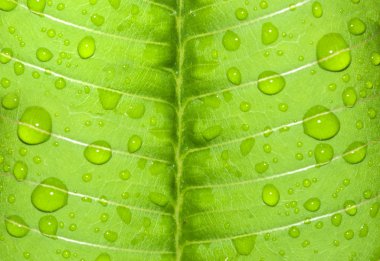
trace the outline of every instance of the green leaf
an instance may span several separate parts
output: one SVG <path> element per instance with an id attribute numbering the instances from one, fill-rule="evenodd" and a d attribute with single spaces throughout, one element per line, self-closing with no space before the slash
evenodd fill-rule
<path id="1" fill-rule="evenodd" d="M 0 260 L 80 260 L 84 261 L 171 260 L 380 260 L 380 162 L 380 0 L 261 1 L 227 0 L 64 0 L 0 0 L 0 214 Z"/>

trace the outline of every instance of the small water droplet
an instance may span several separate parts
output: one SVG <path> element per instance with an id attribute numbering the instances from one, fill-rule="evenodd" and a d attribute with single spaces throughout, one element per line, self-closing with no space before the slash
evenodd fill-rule
<path id="1" fill-rule="evenodd" d="M 298 227 L 294 226 L 293 226 L 289 228 L 288 232 L 289 236 L 291 236 L 293 238 L 298 238 L 300 235 L 300 231 Z"/>
<path id="2" fill-rule="evenodd" d="M 46 2 L 46 0 L 27 0 L 27 5 L 30 11 L 34 12 L 41 13 L 45 10 Z"/>
<path id="3" fill-rule="evenodd" d="M 352 18 L 348 23 L 348 29 L 351 34 L 356 35 L 362 35 L 366 30 L 366 26 L 364 22 L 361 19 L 357 18 Z"/>
<path id="4" fill-rule="evenodd" d="M 41 47 L 37 49 L 36 54 L 37 59 L 42 62 L 46 62 L 50 61 L 53 57 L 53 56 L 52 52 L 48 49 L 43 47 Z"/>
<path id="5" fill-rule="evenodd" d="M 104 232 L 104 235 L 103 235 L 106 240 L 112 243 L 113 242 L 115 242 L 118 238 L 118 233 L 114 231 L 108 230 Z"/>
<path id="6" fill-rule="evenodd" d="M 17 0 L 16 1 L 12 0 L 0 0 L 0 10 L 4 11 L 8 11 L 7 12 L 12 10 L 16 8 L 18 4 Z"/>
<path id="7" fill-rule="evenodd" d="M 126 207 L 122 206 L 119 206 L 116 208 L 117 212 L 117 213 L 121 220 L 126 224 L 130 224 L 132 216 L 132 213 L 130 209 Z"/>
<path id="8" fill-rule="evenodd" d="M 105 20 L 104 16 L 103 16 L 99 14 L 96 13 L 91 16 L 91 21 L 94 25 L 99 26 L 103 25 Z"/>
<path id="9" fill-rule="evenodd" d="M 222 131 L 222 130 L 221 126 L 217 125 L 215 126 L 210 127 L 206 129 L 202 132 L 202 135 L 203 137 L 206 141 L 210 141 L 216 138 L 220 135 L 221 135 Z"/>
<path id="10" fill-rule="evenodd" d="M 350 108 L 354 106 L 356 104 L 357 98 L 357 94 L 354 88 L 353 87 L 349 87 L 345 89 L 344 90 L 342 94 L 342 99 L 345 106 Z"/>
<path id="11" fill-rule="evenodd" d="M 239 20 L 241 21 L 247 19 L 248 15 L 248 12 L 246 8 L 240 8 L 236 9 L 235 13 L 235 17 Z"/>
<path id="12" fill-rule="evenodd" d="M 140 119 L 143 115 L 144 117 L 145 111 L 145 105 L 142 103 L 132 103 L 134 104 L 129 104 L 127 109 L 127 113 L 130 118 L 135 119 Z"/>
<path id="13" fill-rule="evenodd" d="M 246 256 L 251 254 L 255 246 L 257 236 L 256 235 L 252 235 L 252 236 L 239 237 L 239 238 L 232 239 L 232 242 L 238 254 Z"/>
<path id="14" fill-rule="evenodd" d="M 315 1 L 314 3 L 313 1 L 312 8 L 312 13 L 315 18 L 319 18 L 322 17 L 323 13 L 323 9 L 321 3 L 317 1 Z"/>
<path id="15" fill-rule="evenodd" d="M 2 100 L 2 106 L 3 108 L 8 110 L 12 110 L 18 107 L 19 103 L 19 97 L 17 93 L 12 92 L 5 95 Z"/>
<path id="16" fill-rule="evenodd" d="M 14 166 L 13 170 L 13 174 L 17 181 L 21 181 L 25 180 L 26 177 L 28 173 L 28 167 L 25 163 L 21 161 L 17 161 Z"/>
<path id="17" fill-rule="evenodd" d="M 238 68 L 234 67 L 232 67 L 227 70 L 227 77 L 230 82 L 235 85 L 240 85 L 241 83 L 241 74 Z"/>
<path id="18" fill-rule="evenodd" d="M 141 148 L 142 144 L 142 140 L 139 136 L 135 135 L 134 135 L 130 137 L 128 141 L 128 152 L 131 153 L 137 152 Z"/>
<path id="19" fill-rule="evenodd" d="M 101 253 L 95 260 L 96 261 L 111 261 L 111 258 L 109 254 L 105 253 Z"/>
<path id="20" fill-rule="evenodd" d="M 240 151 L 243 156 L 244 156 L 248 155 L 251 151 L 255 143 L 255 139 L 253 138 L 248 138 L 244 140 L 243 140 L 240 145 Z"/>
<path id="21" fill-rule="evenodd" d="M 340 226 L 340 225 L 342 221 L 342 215 L 339 213 L 332 215 L 331 218 L 331 224 L 337 227 Z"/>
<path id="22" fill-rule="evenodd" d="M 263 187 L 262 194 L 262 199 L 265 204 L 269 206 L 273 207 L 277 205 L 280 199 L 280 194 L 277 188 L 272 184 L 267 184 Z"/>
<path id="23" fill-rule="evenodd" d="M 149 195 L 149 200 L 153 203 L 161 207 L 164 207 L 168 204 L 169 200 L 167 196 L 161 193 L 157 192 L 150 192 Z"/>
<path id="24" fill-rule="evenodd" d="M 345 200 L 344 207 L 345 211 L 348 215 L 352 216 L 356 215 L 357 211 L 357 209 L 355 201 L 351 200 L 347 200 L 346 202 Z"/>

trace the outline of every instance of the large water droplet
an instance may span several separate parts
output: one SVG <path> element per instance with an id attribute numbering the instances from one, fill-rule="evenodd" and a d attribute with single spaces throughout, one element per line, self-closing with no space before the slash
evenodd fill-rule
<path id="1" fill-rule="evenodd" d="M 46 0 L 27 0 L 27 5 L 30 11 L 31 10 L 33 12 L 42 13 L 45 9 L 46 4 Z"/>
<path id="2" fill-rule="evenodd" d="M 110 4 L 114 9 L 118 9 L 120 7 L 121 1 L 122 0 L 108 0 L 108 1 Z"/>
<path id="3" fill-rule="evenodd" d="M 112 110 L 116 108 L 120 100 L 122 95 L 121 94 L 117 92 L 100 89 L 98 89 L 99 99 L 103 109 L 108 110 Z"/>
<path id="4" fill-rule="evenodd" d="M 354 164 L 356 164 L 362 162 L 366 156 L 367 150 L 367 146 L 365 143 L 356 141 L 356 142 L 351 143 L 344 152 L 343 155 L 344 160 L 349 163 Z"/>
<path id="5" fill-rule="evenodd" d="M 325 140 L 329 139 L 333 137 L 338 133 L 340 128 L 340 124 L 339 120 L 335 114 L 325 107 L 320 105 L 318 105 L 309 109 L 305 114 L 303 118 L 303 123 L 304 133 L 313 138 L 320 140 Z"/>
<path id="6" fill-rule="evenodd" d="M 352 216 L 356 215 L 357 211 L 357 209 L 355 201 L 351 200 L 348 200 L 344 202 L 344 207 L 345 211 L 348 215 Z"/>
<path id="7" fill-rule="evenodd" d="M 1 48 L 0 57 L 0 63 L 5 64 L 6 64 L 11 61 L 12 57 L 13 57 L 13 53 L 12 49 L 8 48 L 3 48 L 2 50 Z"/>
<path id="8" fill-rule="evenodd" d="M 357 18 L 352 18 L 348 23 L 348 29 L 351 34 L 356 35 L 360 35 L 364 33 L 365 33 L 366 29 L 366 25 L 365 24 L 361 19 Z"/>
<path id="9" fill-rule="evenodd" d="M 128 105 L 127 111 L 126 109 L 127 114 L 130 118 L 137 119 L 142 118 L 145 113 L 145 105 L 142 103 L 136 103 Z"/>
<path id="10" fill-rule="evenodd" d="M 269 22 L 262 24 L 262 31 L 261 35 L 262 43 L 265 45 L 269 45 L 273 43 L 278 39 L 279 33 L 278 28 L 271 23 Z"/>
<path id="11" fill-rule="evenodd" d="M 84 151 L 84 155 L 87 160 L 92 163 L 98 165 L 104 164 L 110 160 L 112 156 L 112 152 L 111 147 L 106 141 L 99 140 L 101 141 L 96 141 L 89 145 L 88 145 Z"/>
<path id="12" fill-rule="evenodd" d="M 276 94 L 282 91 L 282 90 L 285 86 L 285 81 L 284 77 L 277 73 L 272 71 L 264 71 L 259 75 L 258 80 L 258 86 L 259 90 L 265 94 L 270 95 Z"/>
<path id="13" fill-rule="evenodd" d="M 318 18 L 322 17 L 323 13 L 323 9 L 321 3 L 317 1 L 315 1 L 314 3 L 313 1 L 312 8 L 312 12 L 314 17 L 317 18 Z"/>
<path id="14" fill-rule="evenodd" d="M 53 57 L 53 56 L 52 52 L 48 49 L 43 47 L 41 47 L 37 49 L 36 54 L 37 59 L 42 62 L 46 62 L 50 61 Z"/>
<path id="15" fill-rule="evenodd" d="M 18 0 L 0 0 L 0 10 L 5 11 L 10 11 L 14 9 L 14 7 L 15 9 L 18 3 Z"/>
<path id="16" fill-rule="evenodd" d="M 314 150 L 314 156 L 317 164 L 325 164 L 331 161 L 334 155 L 334 151 L 332 146 L 328 144 L 324 143 L 321 143 L 317 145 Z"/>
<path id="17" fill-rule="evenodd" d="M 142 144 L 142 139 L 138 136 L 137 135 L 132 135 L 128 141 L 128 152 L 132 153 L 136 152 L 141 148 Z"/>
<path id="18" fill-rule="evenodd" d="M 27 235 L 29 231 L 30 230 L 28 225 L 26 223 L 21 217 L 16 215 L 12 215 L 5 218 L 5 224 L 8 234 L 14 237 L 21 238 Z"/>
<path id="19" fill-rule="evenodd" d="M 63 207 L 67 204 L 68 196 L 68 190 L 65 184 L 60 180 L 54 177 L 50 177 L 42 181 L 33 191 L 31 197 L 32 204 L 41 211 L 46 212 L 53 212 Z"/>
<path id="20" fill-rule="evenodd" d="M 227 77 L 230 82 L 235 85 L 240 85 L 241 83 L 241 74 L 238 68 L 234 67 L 232 67 L 227 70 Z"/>
<path id="21" fill-rule="evenodd" d="M 336 72 L 337 71 L 341 71 L 345 69 L 350 65 L 351 61 L 351 52 L 347 43 L 341 34 L 335 33 L 330 33 L 325 35 L 318 41 L 316 53 L 317 53 L 317 59 L 320 66 L 323 69 Z"/>
<path id="22" fill-rule="evenodd" d="M 293 238 L 298 238 L 300 235 L 300 231 L 298 227 L 294 226 L 293 226 L 289 228 L 288 232 L 289 236 L 291 236 Z"/>
<path id="23" fill-rule="evenodd" d="M 44 108 L 36 106 L 28 107 L 24 112 L 21 117 L 19 121 L 18 130 L 18 136 L 20 140 L 27 144 L 39 144 L 47 141 L 50 137 L 52 129 L 52 120 L 50 115 Z"/>
<path id="24" fill-rule="evenodd" d="M 267 184 L 263 187 L 262 194 L 262 199 L 265 204 L 269 206 L 273 207 L 277 205 L 280 199 L 280 194 L 277 188 L 272 184 Z"/>
<path id="25" fill-rule="evenodd" d="M 19 104 L 19 97 L 17 93 L 9 93 L 5 95 L 2 100 L 2 106 L 4 109 L 11 110 L 17 108 Z"/>
<path id="26" fill-rule="evenodd" d="M 354 88 L 353 87 L 349 87 L 345 89 L 344 90 L 342 94 L 342 99 L 345 106 L 350 108 L 354 106 L 356 104 L 357 98 L 357 94 Z"/>
<path id="27" fill-rule="evenodd" d="M 41 217 L 39 221 L 39 229 L 41 233 L 42 234 L 48 237 L 55 238 L 58 228 L 58 222 L 56 218 L 54 216 L 50 215 L 46 215 L 46 216 Z"/>
<path id="28" fill-rule="evenodd" d="M 93 56 L 95 52 L 96 49 L 95 42 L 94 38 L 90 36 L 85 36 L 78 44 L 77 49 L 79 56 L 83 59 L 87 59 Z"/>
<path id="29" fill-rule="evenodd" d="M 305 205 L 303 205 L 305 209 L 311 212 L 314 212 L 318 211 L 321 205 L 321 202 L 319 198 L 316 198 L 314 197 L 309 199 L 303 204 Z"/>
<path id="30" fill-rule="evenodd" d="M 246 256 L 251 254 L 255 246 L 257 236 L 256 235 L 252 235 L 250 236 L 241 237 L 233 239 L 232 238 L 232 242 L 238 254 Z"/>
<path id="31" fill-rule="evenodd" d="M 232 31 L 228 30 L 224 35 L 222 41 L 223 45 L 227 51 L 235 51 L 238 49 L 239 49 L 241 43 L 238 35 Z"/>

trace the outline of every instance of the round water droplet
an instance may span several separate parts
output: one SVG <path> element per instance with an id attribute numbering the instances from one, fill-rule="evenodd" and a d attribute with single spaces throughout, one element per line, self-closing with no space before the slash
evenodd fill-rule
<path id="1" fill-rule="evenodd" d="M 18 4 L 18 0 L 0 0 L 0 10 L 5 11 L 10 11 L 16 8 L 17 4 Z"/>
<path id="2" fill-rule="evenodd" d="M 39 221 L 39 230 L 41 233 L 42 234 L 49 237 L 55 238 L 58 228 L 58 222 L 56 218 L 54 216 L 50 215 L 46 215 L 46 216 L 41 217 Z"/>
<path id="3" fill-rule="evenodd" d="M 349 163 L 352 164 L 356 164 L 362 162 L 366 156 L 367 150 L 367 146 L 365 143 L 356 141 L 356 142 L 351 143 L 344 152 L 343 155 L 344 160 Z"/>
<path id="4" fill-rule="evenodd" d="M 232 239 L 232 242 L 238 254 L 243 256 L 247 256 L 251 254 L 255 246 L 257 235 L 250 235 L 252 236 L 248 236 L 236 238 Z"/>
<path id="5" fill-rule="evenodd" d="M 260 162 L 256 164 L 255 165 L 255 169 L 257 173 L 262 174 L 268 170 L 269 166 L 269 164 L 267 162 L 263 161 L 264 162 Z"/>
<path id="6" fill-rule="evenodd" d="M 222 41 L 224 48 L 229 51 L 235 51 L 239 49 L 241 43 L 238 35 L 232 31 L 228 30 L 224 35 Z"/>
<path id="7" fill-rule="evenodd" d="M 317 46 L 317 59 L 320 67 L 326 70 L 335 72 L 344 70 L 350 65 L 351 61 L 351 52 L 347 43 L 341 34 L 335 33 L 330 33 L 325 35 L 318 41 Z"/>
<path id="8" fill-rule="evenodd" d="M 270 95 L 276 94 L 282 91 L 285 86 L 285 81 L 284 77 L 277 73 L 272 71 L 264 71 L 259 75 L 258 80 L 258 87 L 261 92 L 265 94 Z"/>
<path id="9" fill-rule="evenodd" d="M 13 58 L 13 53 L 12 49 L 8 48 L 3 48 L 0 53 L 0 63 L 5 64 L 7 64 L 10 60 L 11 62 L 12 56 Z"/>
<path id="10" fill-rule="evenodd" d="M 332 146 L 328 144 L 324 143 L 321 143 L 316 146 L 314 150 L 314 156 L 317 164 L 325 164 L 331 161 L 334 155 L 334 151 Z"/>
<path id="11" fill-rule="evenodd" d="M 312 198 L 311 198 L 306 201 L 303 206 L 304 206 L 305 209 L 311 212 L 315 212 L 319 210 L 321 205 L 321 202 L 319 198 L 314 198 L 316 197 Z"/>
<path id="12" fill-rule="evenodd" d="M 347 200 L 346 202 L 345 200 L 344 207 L 345 211 L 348 215 L 352 216 L 356 215 L 357 211 L 357 209 L 355 201 L 351 200 Z"/>
<path id="13" fill-rule="evenodd" d="M 101 141 L 96 141 L 89 145 L 88 145 L 84 151 L 84 155 L 87 160 L 91 163 L 98 165 L 104 164 L 110 160 L 112 156 L 112 152 L 111 147 L 106 141 L 99 140 Z"/>
<path id="14" fill-rule="evenodd" d="M 14 166 L 13 170 L 13 174 L 17 181 L 21 181 L 25 180 L 26 177 L 28 173 L 28 167 L 25 163 L 21 161 L 17 161 Z"/>
<path id="15" fill-rule="evenodd" d="M 65 184 L 60 180 L 54 177 L 50 177 L 42 181 L 33 191 L 31 197 L 32 204 L 41 211 L 46 212 L 53 212 L 63 207 L 67 204 L 68 196 L 68 190 Z"/>
<path id="16" fill-rule="evenodd" d="M 66 82 L 64 78 L 58 78 L 55 82 L 55 88 L 58 89 L 62 89 L 66 87 Z"/>
<path id="17" fill-rule="evenodd" d="M 105 253 L 101 253 L 95 260 L 96 261 L 111 261 L 111 258 L 109 254 Z"/>
<path id="18" fill-rule="evenodd" d="M 108 110 L 112 110 L 116 108 L 120 100 L 122 95 L 120 93 L 113 91 L 98 89 L 99 99 L 103 109 Z"/>
<path id="19" fill-rule="evenodd" d="M 124 180 L 128 180 L 130 178 L 131 174 L 129 170 L 124 170 L 120 172 L 119 175 L 120 179 Z"/>
<path id="20" fill-rule="evenodd" d="M 331 138 L 335 136 L 339 132 L 340 128 L 340 124 L 339 120 L 335 114 L 325 107 L 320 105 L 316 105 L 308 110 L 305 114 L 303 118 L 303 123 L 304 133 L 313 138 L 319 140 L 326 140 Z"/>
<path id="21" fill-rule="evenodd" d="M 277 205 L 280 199 L 280 194 L 277 188 L 272 184 L 267 184 L 263 187 L 262 194 L 262 199 L 265 204 L 269 206 L 273 207 Z"/>
<path id="22" fill-rule="evenodd" d="M 126 111 L 128 116 L 131 118 L 136 119 L 142 118 L 145 113 L 145 105 L 142 103 L 136 103 L 128 105 L 128 107 Z"/>
<path id="23" fill-rule="evenodd" d="M 235 13 L 235 17 L 239 20 L 241 21 L 247 19 L 248 15 L 248 12 L 246 8 L 240 8 L 236 9 Z"/>
<path id="24" fill-rule="evenodd" d="M 345 106 L 350 108 L 354 106 L 356 104 L 357 98 L 357 94 L 354 88 L 353 87 L 349 87 L 345 89 L 342 94 L 342 99 Z"/>
<path id="25" fill-rule="evenodd" d="M 262 24 L 262 31 L 261 35 L 262 43 L 265 45 L 269 45 L 277 41 L 279 34 L 278 28 L 271 23 L 269 22 Z"/>
<path id="26" fill-rule="evenodd" d="M 9 93 L 5 95 L 2 100 L 2 106 L 4 109 L 11 110 L 17 108 L 19 104 L 19 97 L 17 93 Z"/>
<path id="27" fill-rule="evenodd" d="M 50 137 L 52 129 L 52 120 L 50 115 L 45 109 L 41 107 L 34 106 L 32 107 L 28 107 L 24 112 L 21 117 L 19 121 L 18 130 L 18 136 L 20 140 L 27 144 L 39 144 L 47 141 Z"/>
<path id="28" fill-rule="evenodd" d="M 14 65 L 14 73 L 19 76 L 20 75 L 22 75 L 24 73 L 25 69 L 24 65 L 23 64 L 19 62 L 15 62 Z M 1 58 L 0 56 L 0 60 L 1 62 Z"/>
<path id="29" fill-rule="evenodd" d="M 289 228 L 288 232 L 289 236 L 291 236 L 293 238 L 298 238 L 300 235 L 300 231 L 298 227 L 294 226 L 293 226 Z"/>
<path id="30" fill-rule="evenodd" d="M 128 144 L 128 152 L 132 153 L 136 152 L 141 148 L 142 144 L 142 140 L 139 136 L 135 135 L 134 135 L 129 139 Z"/>
<path id="31" fill-rule="evenodd" d="M 356 35 L 362 35 L 366 30 L 366 26 L 364 22 L 361 19 L 357 18 L 352 18 L 348 23 L 348 29 L 351 34 Z"/>
<path id="32" fill-rule="evenodd" d="M 26 223 L 21 217 L 16 215 L 12 215 L 5 218 L 5 224 L 8 234 L 14 237 L 21 238 L 27 235 L 29 231 L 30 230 L 28 225 Z"/>
<path id="33" fill-rule="evenodd" d="M 315 18 L 319 18 L 322 17 L 323 13 L 323 9 L 321 3 L 317 1 L 315 1 L 314 3 L 313 1 L 312 8 L 312 13 Z"/>
<path id="34" fill-rule="evenodd" d="M 345 231 L 344 234 L 345 239 L 350 240 L 354 237 L 354 231 L 350 229 L 350 230 Z"/>
<path id="35" fill-rule="evenodd" d="M 93 56 L 95 52 L 96 49 L 95 42 L 94 38 L 90 36 L 85 36 L 78 44 L 77 49 L 79 56 L 83 59 L 87 59 Z"/>
<path id="36" fill-rule="evenodd" d="M 336 226 L 336 227 L 340 226 L 340 225 L 342 221 L 342 215 L 339 213 L 335 214 L 331 216 L 331 221 L 332 225 Z"/>
<path id="37" fill-rule="evenodd" d="M 53 55 L 51 51 L 46 48 L 42 47 L 41 47 L 37 49 L 36 54 L 37 59 L 42 62 L 46 62 L 50 61 L 53 57 Z"/>
<path id="38" fill-rule="evenodd" d="M 380 53 L 376 52 L 373 52 L 371 56 L 371 63 L 376 66 L 379 65 L 380 65 Z"/>
<path id="39" fill-rule="evenodd" d="M 45 10 L 46 2 L 46 0 L 27 0 L 27 5 L 30 11 L 34 12 L 41 13 Z"/>
<path id="40" fill-rule="evenodd" d="M 104 237 L 107 241 L 111 242 L 111 243 L 116 241 L 118 238 L 118 233 L 114 231 L 108 230 L 104 232 Z"/>
<path id="41" fill-rule="evenodd" d="M 105 20 L 105 19 L 102 15 L 98 14 L 97 15 L 96 13 L 91 16 L 91 21 L 94 25 L 99 26 L 103 25 Z"/>
<path id="42" fill-rule="evenodd" d="M 241 74 L 238 68 L 234 67 L 232 67 L 227 70 L 227 77 L 230 82 L 235 85 L 240 85 L 241 83 Z"/>
<path id="43" fill-rule="evenodd" d="M 130 209 L 126 207 L 120 206 L 116 207 L 117 213 L 121 220 L 126 224 L 130 224 L 132 216 L 132 213 Z"/>

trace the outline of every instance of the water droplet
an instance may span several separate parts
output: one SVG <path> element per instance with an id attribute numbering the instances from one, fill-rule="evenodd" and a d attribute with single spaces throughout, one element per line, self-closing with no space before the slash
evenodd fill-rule
<path id="1" fill-rule="evenodd" d="M 373 108 L 368 108 L 368 109 L 367 113 L 369 118 L 371 119 L 375 119 L 377 115 L 377 111 Z"/>
<path id="2" fill-rule="evenodd" d="M 101 141 L 96 141 L 89 145 L 88 145 L 84 151 L 84 155 L 87 160 L 91 163 L 98 165 L 100 165 L 104 164 L 110 160 L 112 156 L 112 150 L 110 145 L 105 141 L 99 140 Z"/>
<path id="3" fill-rule="evenodd" d="M 288 232 L 289 236 L 291 236 L 293 238 L 298 238 L 300 235 L 300 231 L 298 227 L 294 226 L 293 226 L 289 228 Z"/>
<path id="4" fill-rule="evenodd" d="M 19 121 L 18 130 L 18 136 L 20 140 L 27 144 L 39 144 L 47 141 L 50 137 L 52 129 L 52 120 L 50 114 L 42 107 L 33 106 L 27 108 L 22 115 Z"/>
<path id="5" fill-rule="evenodd" d="M 344 160 L 349 163 L 352 164 L 356 164 L 362 162 L 366 156 L 367 150 L 367 146 L 365 143 L 356 141 L 356 142 L 351 143 L 344 152 L 343 155 Z"/>
<path id="6" fill-rule="evenodd" d="M 17 238 L 21 238 L 27 235 L 29 231 L 30 230 L 28 225 L 26 223 L 21 217 L 16 215 L 12 215 L 5 218 L 5 223 L 6 229 L 9 235 L 10 235 Z M 0 5 L 1 7 L 1 3 Z"/>
<path id="7" fill-rule="evenodd" d="M 95 260 L 96 261 L 111 261 L 111 256 L 110 258 L 109 254 L 105 253 L 101 253 Z"/>
<path id="8" fill-rule="evenodd" d="M 109 3 L 115 10 L 119 8 L 120 6 L 121 0 L 108 0 Z"/>
<path id="9" fill-rule="evenodd" d="M 252 235 L 252 236 L 239 237 L 239 238 L 232 239 L 232 242 L 238 254 L 246 256 L 251 254 L 255 246 L 257 236 L 256 235 Z"/>
<path id="10" fill-rule="evenodd" d="M 129 208 L 121 206 L 116 207 L 117 213 L 121 220 L 126 224 L 130 224 L 132 216 L 131 210 Z"/>
<path id="11" fill-rule="evenodd" d="M 251 104 L 245 101 L 241 102 L 240 106 L 240 110 L 243 112 L 248 112 L 250 110 L 251 106 Z"/>
<path id="12" fill-rule="evenodd" d="M 335 33 L 330 33 L 325 35 L 318 41 L 317 46 L 317 59 L 320 66 L 322 68 L 329 71 L 341 71 L 345 69 L 350 65 L 351 61 L 351 52 L 347 43 L 341 34 Z"/>
<path id="13" fill-rule="evenodd" d="M 120 172 L 119 175 L 120 179 L 124 180 L 128 180 L 130 178 L 131 174 L 129 170 L 124 170 Z"/>
<path id="14" fill-rule="evenodd" d="M 13 174 L 17 181 L 21 181 L 25 180 L 26 177 L 28 173 L 28 167 L 25 163 L 21 161 L 17 161 L 14 166 L 13 170 Z"/>
<path id="15" fill-rule="evenodd" d="M 39 221 L 39 229 L 41 233 L 42 234 L 48 237 L 55 238 L 58 228 L 58 222 L 56 218 L 54 216 L 50 215 L 46 215 L 46 216 L 41 217 Z"/>
<path id="16" fill-rule="evenodd" d="M 356 104 L 357 98 L 357 94 L 354 88 L 353 87 L 349 87 L 345 89 L 344 90 L 342 94 L 342 99 L 345 106 L 350 108 L 354 106 Z"/>
<path id="17" fill-rule="evenodd" d="M 108 110 L 112 110 L 116 108 L 122 96 L 121 93 L 120 93 L 113 91 L 98 89 L 99 99 L 103 109 Z"/>
<path id="18" fill-rule="evenodd" d="M 331 161 L 334 155 L 334 151 L 332 146 L 328 144 L 324 143 L 321 143 L 317 145 L 314 150 L 314 156 L 317 164 L 325 164 Z"/>
<path id="19" fill-rule="evenodd" d="M 10 11 L 16 8 L 17 4 L 18 4 L 17 1 L 13 0 L 0 0 L 0 10 L 5 11 Z"/>
<path id="20" fill-rule="evenodd" d="M 46 62 L 50 61 L 53 57 L 53 56 L 52 52 L 48 49 L 43 47 L 41 47 L 37 49 L 36 54 L 37 59 L 42 62 Z"/>
<path id="21" fill-rule="evenodd" d="M 329 139 L 333 137 L 338 133 L 340 128 L 340 124 L 339 120 L 335 114 L 325 107 L 320 105 L 318 105 L 309 109 L 305 114 L 303 118 L 303 123 L 304 133 L 313 138 L 319 140 L 325 140 Z"/>
<path id="22" fill-rule="evenodd" d="M 241 74 L 238 68 L 234 67 L 232 67 L 227 70 L 227 77 L 230 82 L 235 85 L 240 85 L 241 83 Z"/>
<path id="23" fill-rule="evenodd" d="M 7 64 L 10 60 L 11 62 L 12 56 L 13 58 L 13 53 L 12 49 L 8 48 L 3 48 L 2 50 L 1 48 L 0 57 L 0 63 L 5 64 Z M 0 3 L 0 10 L 1 8 L 1 1 Z"/>
<path id="24" fill-rule="evenodd" d="M 360 228 L 359 233 L 359 237 L 361 237 L 362 238 L 367 236 L 369 231 L 369 226 L 367 224 L 363 224 Z"/>
<path id="25" fill-rule="evenodd" d="M 376 217 L 378 213 L 380 208 L 380 203 L 378 202 L 374 202 L 376 203 L 373 203 L 371 207 L 370 206 L 370 210 L 369 213 L 370 217 L 374 218 Z"/>
<path id="26" fill-rule="evenodd" d="M 248 12 L 246 8 L 240 8 L 236 9 L 235 13 L 235 17 L 239 20 L 241 21 L 247 19 L 248 15 Z"/>
<path id="27" fill-rule="evenodd" d="M 350 230 L 345 231 L 344 234 L 345 239 L 350 240 L 354 237 L 354 231 L 350 229 Z"/>
<path id="28" fill-rule="evenodd" d="M 141 147 L 142 145 L 142 140 L 139 136 L 135 135 L 134 135 L 132 136 L 131 136 L 128 142 L 128 152 L 131 153 L 137 152 Z"/>
<path id="29" fill-rule="evenodd" d="M 362 35 L 366 30 L 366 26 L 364 22 L 361 19 L 357 18 L 352 18 L 348 23 L 348 29 L 351 34 L 356 35 Z"/>
<path id="30" fill-rule="evenodd" d="M 30 11 L 34 12 L 41 13 L 45 10 L 46 2 L 46 0 L 27 0 L 27 5 Z"/>
<path id="31" fill-rule="evenodd" d="M 264 71 L 259 75 L 258 80 L 258 87 L 261 92 L 265 94 L 270 95 L 276 94 L 282 91 L 285 86 L 286 83 L 284 77 L 277 73 L 272 71 Z"/>
<path id="32" fill-rule="evenodd" d="M 55 88 L 58 89 L 62 89 L 66 87 L 66 82 L 64 78 L 58 78 L 55 82 Z"/>
<path id="33" fill-rule="evenodd" d="M 267 184 L 263 187 L 262 194 L 262 199 L 265 204 L 269 206 L 273 207 L 277 205 L 280 199 L 280 194 L 277 188 L 272 184 Z"/>
<path id="34" fill-rule="evenodd" d="M 223 37 L 222 42 L 225 49 L 229 51 L 235 51 L 239 49 L 241 43 L 240 40 L 239 36 L 235 33 L 233 31 L 227 30 Z"/>
<path id="35" fill-rule="evenodd" d="M 255 139 L 253 138 L 248 138 L 244 140 L 243 140 L 240 145 L 240 151 L 243 156 L 244 156 L 248 155 L 251 151 L 255 143 Z"/>
<path id="36" fill-rule="evenodd" d="M 9 93 L 5 95 L 2 100 L 2 106 L 4 109 L 11 110 L 17 108 L 19 104 L 19 97 L 17 93 Z"/>
<path id="37" fill-rule="evenodd" d="M 19 62 L 15 62 L 14 65 L 14 73 L 19 76 L 20 74 L 21 76 L 24 72 L 25 68 L 23 64 Z M 0 56 L 0 60 L 1 62 L 1 58 Z"/>
<path id="38" fill-rule="evenodd" d="M 255 169 L 257 173 L 262 174 L 268 170 L 269 166 L 269 164 L 267 162 L 263 161 L 261 162 L 260 162 L 256 164 L 255 165 Z"/>
<path id="39" fill-rule="evenodd" d="M 111 243 L 116 241 L 118 238 L 118 233 L 114 231 L 108 230 L 104 232 L 104 237 L 107 241 L 111 242 Z"/>
<path id="40" fill-rule="evenodd" d="M 303 205 L 305 209 L 311 212 L 315 212 L 319 210 L 321 205 L 321 202 L 319 198 L 316 198 L 314 197 L 309 199 L 303 204 L 305 205 Z"/>
<path id="41" fill-rule="evenodd" d="M 206 129 L 202 132 L 203 139 L 204 138 L 206 141 L 210 141 L 218 137 L 222 132 L 222 130 L 221 126 L 217 125 L 215 126 L 210 127 Z"/>
<path id="42" fill-rule="evenodd" d="M 276 26 L 269 22 L 267 22 L 262 25 L 262 31 L 261 35 L 262 43 L 265 45 L 269 45 L 277 41 L 279 34 L 278 28 Z"/>
<path id="43" fill-rule="evenodd" d="M 373 52 L 371 56 L 371 63 L 376 66 L 379 65 L 380 65 L 380 53 L 376 52 Z"/>
<path id="44" fill-rule="evenodd" d="M 316 1 L 314 3 L 313 1 L 312 7 L 312 11 L 313 15 L 315 18 L 319 18 L 322 17 L 323 13 L 323 9 L 321 3 Z"/>
<path id="45" fill-rule="evenodd" d="M 101 15 L 96 13 L 91 16 L 91 21 L 94 25 L 99 26 L 103 25 L 105 20 L 105 18 Z"/>
<path id="46" fill-rule="evenodd" d="M 336 227 L 340 226 L 340 225 L 342 221 L 342 215 L 339 213 L 335 214 L 331 216 L 331 221 L 332 225 L 336 226 Z"/>
<path id="47" fill-rule="evenodd" d="M 356 215 L 357 211 L 357 209 L 355 201 L 351 200 L 347 200 L 346 202 L 345 200 L 344 207 L 345 211 L 348 215 L 352 216 Z"/>
<path id="48" fill-rule="evenodd" d="M 65 184 L 60 180 L 54 177 L 50 177 L 42 181 L 33 191 L 31 197 L 32 204 L 41 211 L 46 212 L 53 212 L 63 207 L 67 204 L 68 196 L 68 190 Z"/>
<path id="49" fill-rule="evenodd" d="M 127 110 L 126 109 L 127 114 L 130 118 L 137 119 L 142 118 L 145 113 L 145 105 L 142 103 L 135 103 L 133 104 L 129 104 Z"/>
<path id="50" fill-rule="evenodd" d="M 78 44 L 77 49 L 79 56 L 83 59 L 87 59 L 93 56 L 95 52 L 96 49 L 95 42 L 94 38 L 90 36 L 85 36 Z"/>
<path id="51" fill-rule="evenodd" d="M 149 194 L 149 200 L 153 203 L 161 207 L 165 207 L 168 204 L 169 200 L 167 196 L 161 193 L 157 192 L 152 192 L 150 193 Z"/>

